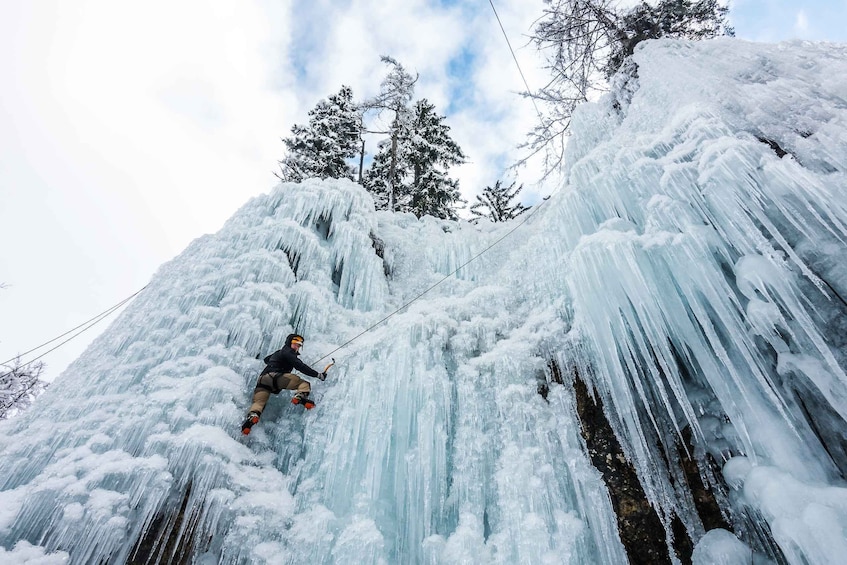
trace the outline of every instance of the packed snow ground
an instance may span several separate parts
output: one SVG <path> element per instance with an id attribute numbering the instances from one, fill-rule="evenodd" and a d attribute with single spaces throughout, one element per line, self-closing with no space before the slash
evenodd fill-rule
<path id="1" fill-rule="evenodd" d="M 768 529 L 789 563 L 834 563 L 847 554 L 847 444 L 846 306 L 847 288 L 847 46 L 801 43 L 766 45 L 723 39 L 705 42 L 652 41 L 637 52 L 638 79 L 620 80 L 612 94 L 576 113 L 564 184 L 508 237 L 494 244 L 516 224 L 455 223 L 375 211 L 370 197 L 357 185 L 340 181 L 290 183 L 246 203 L 217 234 L 202 237 L 157 273 L 149 287 L 25 415 L 0 426 L 0 558 L 25 562 L 122 562 L 158 513 L 178 509 L 188 486 L 198 561 L 217 563 L 624 563 L 626 559 L 605 485 L 585 454 L 570 385 L 552 385 L 546 402 L 535 391 L 539 379 L 549 379 L 549 361 L 593 384 L 651 500 L 666 523 L 677 514 L 696 543 L 695 562 L 747 563 L 765 550 L 754 531 Z M 307 337 L 302 359 L 320 369 L 332 356 L 338 361 L 326 383 L 313 383 L 318 408 L 306 414 L 283 394 L 272 398 L 260 423 L 246 440 L 239 430 L 261 362 L 294 329 Z M 742 540 L 720 529 L 705 533 L 674 457 L 664 460 L 686 426 L 694 430 L 695 456 L 714 458 L 728 487 L 724 501 Z M 720 484 L 704 465 L 705 480 Z"/>

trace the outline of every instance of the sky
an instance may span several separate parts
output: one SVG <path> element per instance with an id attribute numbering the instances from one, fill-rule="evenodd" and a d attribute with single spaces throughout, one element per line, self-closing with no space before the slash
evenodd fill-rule
<path id="1" fill-rule="evenodd" d="M 0 242 L 0 363 L 49 341 L 112 307 L 145 286 L 161 264 L 178 255 L 195 237 L 214 232 L 249 198 L 272 190 L 284 138 L 318 101 L 348 84 L 360 100 L 376 93 L 385 70 L 379 55 L 391 55 L 419 76 L 415 94 L 435 103 L 470 162 L 453 170 L 467 200 L 498 179 L 515 180 L 507 167 L 524 154 L 516 148 L 534 123 L 535 109 L 516 93 L 526 90 L 490 4 L 479 0 L 189 0 L 128 3 L 105 0 L 0 0 Z M 730 17 L 739 38 L 770 42 L 792 39 L 847 41 L 847 0 L 734 0 Z M 546 76 L 527 37 L 543 5 L 541 0 L 493 0 L 530 89 L 543 85 Z M 44 357 L 46 380 L 53 380 L 106 327 L 114 315 Z M 532 166 L 518 171 L 527 202 L 549 193 Z M 64 341 L 70 334 L 22 358 L 27 361 Z"/>

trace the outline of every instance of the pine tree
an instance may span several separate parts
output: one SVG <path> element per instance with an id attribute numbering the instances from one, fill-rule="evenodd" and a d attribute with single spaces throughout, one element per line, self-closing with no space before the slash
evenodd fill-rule
<path id="1" fill-rule="evenodd" d="M 26 364 L 21 364 L 19 359 L 15 359 L 11 365 L 0 365 L 0 419 L 5 419 L 18 412 L 27 408 L 31 403 L 48 385 L 40 379 L 44 366 L 41 362 Z"/>
<path id="2" fill-rule="evenodd" d="M 393 196 L 393 211 L 411 212 L 420 217 L 427 214 L 444 219 L 457 219 L 456 210 L 463 201 L 460 195 L 457 181 L 448 177 L 447 172 L 450 166 L 463 163 L 466 156 L 449 134 L 450 127 L 443 123 L 445 118 L 436 113 L 434 105 L 423 99 L 417 102 L 409 114 L 410 119 L 402 120 L 393 134 L 391 141 L 382 144 L 365 178 L 365 186 L 373 195 L 378 209 L 391 209 L 389 194 Z"/>
<path id="3" fill-rule="evenodd" d="M 399 62 L 388 56 L 381 56 L 382 62 L 391 65 L 391 69 L 382 82 L 379 94 L 362 105 L 365 110 L 376 110 L 380 115 L 386 112 L 391 116 L 391 123 L 387 131 L 381 132 L 390 135 L 387 143 L 382 143 L 372 166 L 363 180 L 364 186 L 374 194 L 378 207 L 382 202 L 388 210 L 393 211 L 397 209 L 398 192 L 402 192 L 401 180 L 406 174 L 404 169 L 405 165 L 400 158 L 402 139 L 408 135 L 412 113 L 409 106 L 414 93 L 414 86 L 418 77 L 412 77 Z"/>
<path id="4" fill-rule="evenodd" d="M 308 113 L 309 119 L 308 126 L 294 125 L 292 129 L 292 137 L 283 139 L 287 149 L 286 157 L 279 162 L 281 171 L 277 177 L 286 182 L 299 182 L 308 177 L 329 178 L 344 178 L 353 179 L 355 171 L 347 162 L 358 154 L 362 135 L 362 117 L 360 108 L 354 103 L 352 88 L 343 85 L 340 91 L 326 100 L 322 100 Z"/>
<path id="5" fill-rule="evenodd" d="M 381 210 L 408 211 L 408 196 L 411 190 L 402 181 L 407 177 L 406 158 L 402 155 L 397 156 L 405 147 L 404 141 L 409 136 L 398 130 L 396 137 L 381 142 L 370 166 L 364 175 L 363 182 L 364 187 L 369 191 L 374 199 L 376 209 Z"/>
<path id="6" fill-rule="evenodd" d="M 392 67 L 381 85 L 380 93 L 362 106 L 367 109 L 390 114 L 391 124 L 384 133 L 391 136 L 382 142 L 363 180 L 364 187 L 373 195 L 377 209 L 415 213 L 419 217 L 426 214 L 441 218 L 457 219 L 456 210 L 458 204 L 464 202 L 459 195 L 458 182 L 447 177 L 448 167 L 465 162 L 465 156 L 458 145 L 449 135 L 450 128 L 444 122 L 444 116 L 437 115 L 434 105 L 423 99 L 410 106 L 417 77 L 413 77 L 394 59 L 384 56 L 381 60 Z"/>
<path id="7" fill-rule="evenodd" d="M 515 197 L 523 190 L 523 184 L 516 188 L 514 182 L 506 188 L 498 179 L 493 187 L 486 186 L 481 195 L 476 196 L 477 202 L 470 207 L 471 214 L 476 218 L 488 218 L 494 222 L 501 222 L 513 219 L 530 209 L 521 203 L 510 204 Z"/>
<path id="8" fill-rule="evenodd" d="M 412 127 L 412 133 L 408 147 L 408 157 L 412 173 L 410 210 L 419 217 L 427 214 L 444 219 L 457 219 L 456 209 L 460 203 L 464 203 L 458 190 L 458 181 L 448 178 L 447 171 L 450 166 L 457 165 L 465 162 L 465 156 L 460 147 L 449 135 L 450 128 L 444 122 L 445 117 L 438 114 L 435 110 L 435 106 L 425 99 L 416 102 Z"/>

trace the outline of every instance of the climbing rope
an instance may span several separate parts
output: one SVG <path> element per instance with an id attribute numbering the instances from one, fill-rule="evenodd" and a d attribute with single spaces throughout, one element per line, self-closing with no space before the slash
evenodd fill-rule
<path id="1" fill-rule="evenodd" d="M 502 236 L 496 240 L 484 249 L 434 284 L 381 319 L 358 334 L 340 346 L 319 358 L 314 363 L 318 363 L 337 352 L 389 319 L 428 293 L 469 264 L 483 255 L 495 246 L 513 233 L 530 219 L 547 200 L 545 199 L 539 204 L 533 207 L 523 220 Z"/>
<path id="2" fill-rule="evenodd" d="M 518 70 L 518 71 L 525 86 L 530 99 L 543 126 L 544 122 L 543 115 L 537 105 L 534 97 L 529 94 L 533 91 L 529 86 L 515 53 L 499 15 L 494 5 L 493 0 L 488 0 L 504 37 L 506 43 Z"/>
<path id="3" fill-rule="evenodd" d="M 26 355 L 42 348 L 81 328 L 84 328 L 78 332 L 49 350 L 8 372 L 0 375 L 1 379 L 15 372 L 30 365 L 83 333 L 107 317 L 128 302 L 147 288 L 147 284 L 139 290 L 103 312 L 56 337 L 10 359 L 0 364 L 0 365 L 5 366 Z"/>

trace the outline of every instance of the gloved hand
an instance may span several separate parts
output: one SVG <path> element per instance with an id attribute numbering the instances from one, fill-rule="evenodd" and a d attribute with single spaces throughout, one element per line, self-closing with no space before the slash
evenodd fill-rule
<path id="1" fill-rule="evenodd" d="M 319 373 L 318 377 L 321 381 L 325 381 L 327 377 L 327 373 L 325 372 L 321 372 L 323 373 Z"/>

